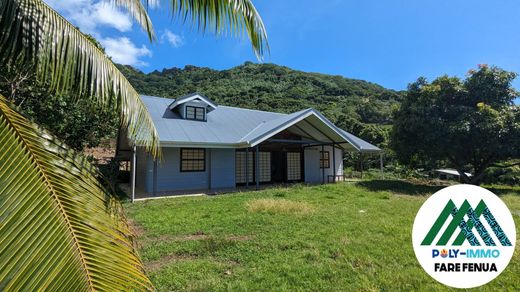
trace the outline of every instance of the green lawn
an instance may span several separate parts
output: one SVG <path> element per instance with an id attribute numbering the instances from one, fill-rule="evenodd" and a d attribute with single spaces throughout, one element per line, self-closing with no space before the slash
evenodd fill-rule
<path id="1" fill-rule="evenodd" d="M 446 290 L 445 286 L 439 285 L 422 270 L 415 258 L 411 243 L 411 230 L 415 214 L 427 196 L 440 187 L 414 184 L 398 181 L 364 181 L 354 184 L 340 184 L 308 187 L 298 186 L 253 192 L 204 197 L 192 197 L 152 200 L 124 205 L 139 234 L 140 252 L 151 278 L 159 291 L 166 291 L 183 289 L 192 290 L 419 290 Z M 485 286 L 483 290 L 520 290 L 520 258 L 517 251 L 506 271 L 491 283 Z M 520 189 L 495 188 L 512 212 L 518 228 L 520 224 Z"/>

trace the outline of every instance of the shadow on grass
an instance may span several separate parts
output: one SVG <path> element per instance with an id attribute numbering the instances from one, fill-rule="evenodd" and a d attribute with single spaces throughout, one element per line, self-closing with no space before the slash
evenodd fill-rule
<path id="1" fill-rule="evenodd" d="M 356 183 L 356 185 L 375 192 L 380 191 L 386 191 L 408 195 L 430 195 L 443 188 L 448 186 L 448 184 L 444 185 L 440 184 L 428 184 L 428 182 L 418 181 L 392 180 L 370 180 L 366 181 L 361 181 Z M 499 196 L 509 194 L 520 195 L 520 188 L 516 187 L 497 185 L 493 185 L 489 186 L 482 186 Z"/>
<path id="2" fill-rule="evenodd" d="M 374 192 L 381 191 L 388 191 L 401 194 L 410 195 L 430 195 L 441 189 L 446 186 L 440 185 L 428 185 L 427 183 L 413 182 L 401 180 L 371 180 L 367 181 L 361 181 L 356 183 L 356 185 L 367 189 Z"/>
<path id="3" fill-rule="evenodd" d="M 488 186 L 485 185 L 481 186 L 489 190 L 495 194 L 499 196 L 510 194 L 518 196 L 520 196 L 520 190 L 518 187 L 514 187 L 505 185 L 504 186 L 500 185 L 494 185 Z"/>

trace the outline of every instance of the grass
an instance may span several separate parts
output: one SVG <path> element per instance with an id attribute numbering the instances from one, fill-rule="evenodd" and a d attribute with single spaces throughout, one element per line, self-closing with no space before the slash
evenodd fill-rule
<path id="1" fill-rule="evenodd" d="M 427 196 L 441 187 L 398 181 L 364 181 L 354 184 L 339 184 L 307 187 L 299 185 L 293 187 L 209 197 L 193 197 L 152 200 L 124 205 L 139 234 L 140 252 L 152 280 L 159 291 L 184 290 L 292 290 L 448 290 L 427 275 L 418 264 L 411 245 L 411 227 L 416 213 Z M 505 272 L 481 290 L 520 290 L 520 258 L 517 251 Z M 518 229 L 520 225 L 520 189 L 493 186 L 512 211 Z"/>
<path id="2" fill-rule="evenodd" d="M 261 212 L 273 214 L 285 214 L 306 215 L 312 213 L 314 209 L 310 204 L 303 202 L 297 202 L 284 199 L 280 199 L 262 198 L 262 199 L 249 200 L 246 204 L 247 207 L 250 212 Z"/>

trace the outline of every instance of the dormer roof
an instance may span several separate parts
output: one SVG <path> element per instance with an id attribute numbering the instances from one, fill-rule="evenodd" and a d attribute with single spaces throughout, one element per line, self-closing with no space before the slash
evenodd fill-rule
<path id="1" fill-rule="evenodd" d="M 218 105 L 208 98 L 199 93 L 193 93 L 178 98 L 173 101 L 169 106 L 169 109 L 172 110 L 181 105 L 185 103 L 192 102 L 196 102 L 202 104 L 200 105 L 206 107 L 208 112 L 213 110 L 217 108 Z"/>

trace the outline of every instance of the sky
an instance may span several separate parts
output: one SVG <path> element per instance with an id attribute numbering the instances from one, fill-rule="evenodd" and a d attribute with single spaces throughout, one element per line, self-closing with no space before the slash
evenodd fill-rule
<path id="1" fill-rule="evenodd" d="M 422 76 L 431 80 L 438 76 L 445 75 L 464 77 L 469 69 L 476 68 L 478 64 L 496 65 L 504 69 L 520 73 L 520 1 L 516 0 L 353 0 L 252 0 L 261 16 L 267 29 L 270 51 L 264 58 L 263 62 L 273 63 L 304 71 L 336 75 L 365 80 L 396 90 L 406 89 L 407 84 Z M 191 26 L 171 17 L 167 6 L 168 1 L 162 0 L 162 5 L 150 9 L 150 16 L 154 24 L 157 40 L 151 44 L 146 34 L 132 19 L 128 14 L 104 0 L 44 0 L 84 32 L 91 34 L 98 39 L 115 62 L 131 65 L 145 72 L 189 65 L 208 67 L 221 70 L 240 65 L 247 61 L 258 62 L 246 37 L 215 36 L 212 32 L 200 32 Z M 515 88 L 520 88 L 520 80 L 514 82 Z"/>

